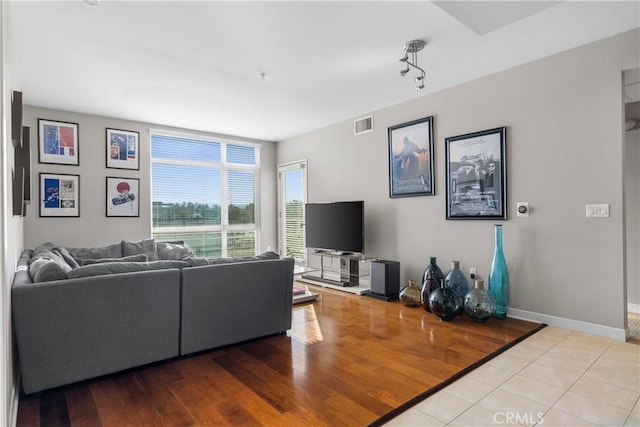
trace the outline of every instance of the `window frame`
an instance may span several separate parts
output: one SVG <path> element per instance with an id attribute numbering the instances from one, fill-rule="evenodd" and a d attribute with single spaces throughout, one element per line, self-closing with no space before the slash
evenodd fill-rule
<path id="1" fill-rule="evenodd" d="M 260 207 L 260 155 L 262 144 L 242 140 L 197 133 L 173 131 L 164 129 L 149 128 L 150 183 L 151 195 L 150 199 L 151 207 L 151 236 L 155 233 L 182 233 L 205 232 L 219 232 L 221 236 L 221 257 L 228 257 L 228 234 L 236 232 L 253 231 L 255 240 L 255 253 L 257 254 L 261 246 Z M 219 168 L 221 173 L 221 190 L 220 211 L 221 221 L 220 225 L 205 225 L 178 227 L 177 226 L 163 227 L 154 227 L 153 214 L 153 167 L 155 163 L 186 166 L 197 166 L 211 168 Z M 220 144 L 220 162 L 197 161 L 160 158 L 154 158 L 152 147 L 154 135 L 160 136 L 180 138 Z M 229 190 L 228 185 L 228 171 L 253 172 L 253 189 L 254 223 L 244 224 L 229 224 L 228 211 Z M 255 164 L 251 165 L 227 162 L 227 147 L 230 145 L 250 147 L 254 149 Z"/>

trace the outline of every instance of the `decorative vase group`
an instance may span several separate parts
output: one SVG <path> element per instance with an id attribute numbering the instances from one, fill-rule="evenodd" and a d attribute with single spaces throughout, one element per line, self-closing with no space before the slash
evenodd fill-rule
<path id="1" fill-rule="evenodd" d="M 449 320 L 465 312 L 476 322 L 486 322 L 489 318 L 494 317 L 501 319 L 506 317 L 509 304 L 509 277 L 507 265 L 502 246 L 502 224 L 494 224 L 494 252 L 488 276 L 488 289 L 484 290 L 484 281 L 480 279 L 475 280 L 471 289 L 467 278 L 461 270 L 459 261 L 452 261 L 450 270 L 445 276 L 436 263 L 436 257 L 430 257 L 430 261 L 423 274 L 422 288 L 420 292 L 420 303 L 425 310 L 433 313 L 442 320 Z M 416 306 L 416 295 L 418 288 L 413 281 L 409 281 L 409 285 L 401 292 L 401 301 L 408 306 Z M 472 280 L 476 276 L 472 274 Z"/>
<path id="2" fill-rule="evenodd" d="M 509 304 L 509 275 L 502 245 L 502 224 L 494 224 L 494 236 L 495 246 L 494 253 L 489 273 L 488 292 L 495 299 L 496 309 L 494 317 L 502 319 L 506 317 Z"/>

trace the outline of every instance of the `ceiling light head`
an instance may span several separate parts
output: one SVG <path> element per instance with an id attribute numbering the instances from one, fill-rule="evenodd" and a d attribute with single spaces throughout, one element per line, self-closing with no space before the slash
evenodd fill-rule
<path id="1" fill-rule="evenodd" d="M 423 75 L 419 75 L 421 76 L 415 76 L 414 78 L 414 82 L 418 83 L 419 82 L 423 81 L 425 76 Z"/>
<path id="2" fill-rule="evenodd" d="M 407 65 L 407 68 L 400 71 L 400 75 L 403 76 L 404 76 L 409 72 L 409 68 Z"/>
<path id="3" fill-rule="evenodd" d="M 425 87 L 423 83 L 420 83 L 420 84 L 416 86 L 416 91 L 420 91 L 421 90 L 425 88 L 423 87 Z"/>
<path id="4" fill-rule="evenodd" d="M 405 62 L 405 64 L 408 60 L 408 56 L 406 54 L 404 57 L 399 60 L 399 62 Z"/>

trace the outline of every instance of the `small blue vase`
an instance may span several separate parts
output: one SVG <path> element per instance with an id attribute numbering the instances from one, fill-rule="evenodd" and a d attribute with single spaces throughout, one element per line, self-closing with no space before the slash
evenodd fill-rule
<path id="1" fill-rule="evenodd" d="M 495 249 L 489 273 L 488 293 L 492 295 L 496 303 L 496 311 L 493 317 L 500 319 L 504 319 L 507 314 L 509 303 L 509 277 L 507 265 L 503 252 L 502 239 L 502 224 L 494 224 L 495 238 Z"/>
<path id="2" fill-rule="evenodd" d="M 469 290 L 469 285 L 468 280 L 464 274 L 459 267 L 459 261 L 451 261 L 451 270 L 447 274 L 445 278 L 445 287 L 450 289 L 454 291 L 459 297 L 463 302 L 465 297 Z M 460 315 L 462 311 L 461 309 Z"/>

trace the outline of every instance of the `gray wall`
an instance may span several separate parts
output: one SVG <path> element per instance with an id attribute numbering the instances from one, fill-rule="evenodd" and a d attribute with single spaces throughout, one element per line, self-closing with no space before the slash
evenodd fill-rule
<path id="1" fill-rule="evenodd" d="M 26 106 L 24 113 L 24 125 L 32 128 L 32 197 L 33 203 L 26 216 L 24 238 L 26 247 L 32 248 L 44 242 L 50 241 L 63 245 L 76 247 L 105 245 L 124 239 L 142 239 L 151 236 L 151 200 L 149 196 L 151 192 L 150 171 L 149 128 L 196 133 L 155 124 L 127 121 L 99 116 Z M 38 118 L 79 123 L 79 146 L 80 166 L 73 166 L 38 163 L 38 146 L 37 123 Z M 66 218 L 39 217 L 38 205 L 39 193 L 39 176 L 40 172 L 74 174 L 80 175 L 80 217 Z M 267 246 L 276 247 L 277 237 L 275 217 L 276 182 L 275 143 L 252 140 L 261 144 L 260 156 L 261 160 L 260 189 L 259 195 L 262 206 L 260 214 L 262 238 L 259 249 L 264 250 Z M 140 178 L 140 218 L 105 217 L 105 181 L 107 176 Z M 105 165 L 105 151 L 106 127 L 140 132 L 140 170 L 107 169 Z M 232 137 L 217 135 L 224 138 Z"/>
<path id="2" fill-rule="evenodd" d="M 460 260 L 463 271 L 474 265 L 486 277 L 493 251 L 493 226 L 491 221 L 445 221 L 445 186 L 444 141 L 445 137 L 507 125 L 508 201 L 509 220 L 504 223 L 504 245 L 511 276 L 511 306 L 521 310 L 591 323 L 620 330 L 624 327 L 623 178 L 622 174 L 623 118 L 622 70 L 637 66 L 639 59 L 639 31 L 635 30 L 477 80 L 374 112 L 374 132 L 353 136 L 352 120 L 278 143 L 278 162 L 283 163 L 303 158 L 308 158 L 308 197 L 310 202 L 361 199 L 365 201 L 365 241 L 367 254 L 401 261 L 402 281 L 420 278 L 429 256 L 437 256 L 439 265 L 447 271 L 451 260 Z M 393 199 L 388 198 L 387 127 L 430 115 L 434 115 L 436 196 Z M 604 219 L 585 219 L 586 203 L 609 203 L 612 217 Z M 529 218 L 515 218 L 516 201 L 530 202 L 531 214 Z"/>
<path id="3" fill-rule="evenodd" d="M 627 267 L 627 301 L 632 307 L 634 312 L 639 312 L 640 304 L 640 130 L 626 132 L 626 142 L 624 159 L 626 207 Z"/>

